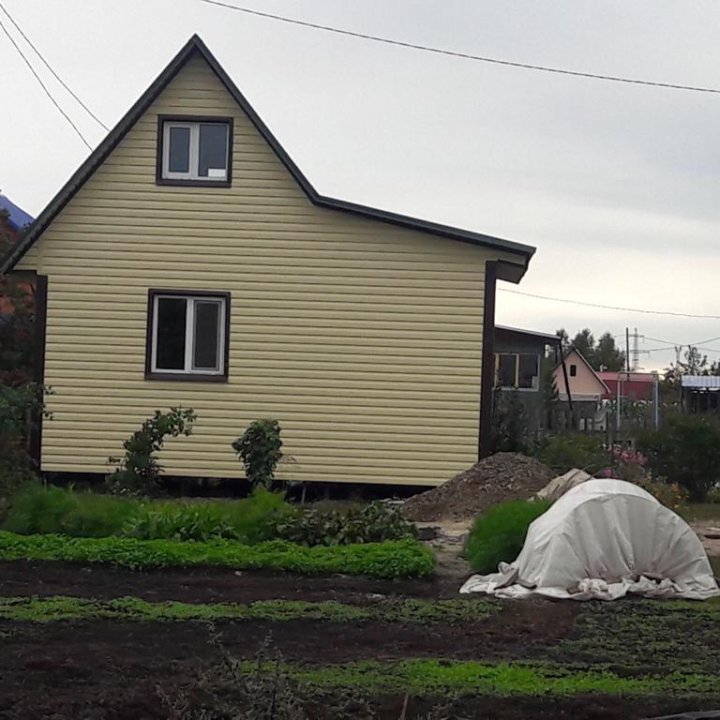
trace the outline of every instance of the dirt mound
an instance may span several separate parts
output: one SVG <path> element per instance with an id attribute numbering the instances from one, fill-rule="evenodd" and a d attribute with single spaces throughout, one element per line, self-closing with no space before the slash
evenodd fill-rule
<path id="1" fill-rule="evenodd" d="M 499 453 L 482 460 L 438 487 L 411 497 L 403 506 L 403 512 L 410 520 L 428 522 L 446 519 L 461 519 L 473 517 L 492 504 L 509 499 L 526 499 L 545 486 L 556 474 L 549 468 L 535 459 L 516 453 Z"/>

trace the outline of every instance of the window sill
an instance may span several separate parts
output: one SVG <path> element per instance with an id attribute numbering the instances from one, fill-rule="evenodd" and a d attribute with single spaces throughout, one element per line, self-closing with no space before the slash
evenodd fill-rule
<path id="1" fill-rule="evenodd" d="M 156 381 L 185 382 L 222 383 L 228 383 L 228 378 L 227 374 L 211 374 L 189 373 L 173 373 L 151 372 L 145 372 L 145 380 Z"/>
<path id="2" fill-rule="evenodd" d="M 174 179 L 157 177 L 156 180 L 156 185 L 163 186 L 196 187 L 228 188 L 231 187 L 231 180 L 211 180 L 189 179 Z"/>

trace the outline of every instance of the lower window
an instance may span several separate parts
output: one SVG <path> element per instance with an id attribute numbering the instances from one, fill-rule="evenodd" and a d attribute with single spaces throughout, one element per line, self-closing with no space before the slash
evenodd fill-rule
<path id="1" fill-rule="evenodd" d="M 146 377 L 158 379 L 223 380 L 227 378 L 227 363 L 229 312 L 229 293 L 222 293 L 151 290 L 149 295 L 148 342 L 146 365 Z"/>

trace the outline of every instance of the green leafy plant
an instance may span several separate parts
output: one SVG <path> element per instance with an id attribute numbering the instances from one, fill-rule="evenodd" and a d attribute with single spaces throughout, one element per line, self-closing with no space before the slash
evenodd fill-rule
<path id="1" fill-rule="evenodd" d="M 258 486 L 248 498 L 242 500 L 228 501 L 187 502 L 167 501 L 146 502 L 140 505 L 134 516 L 123 526 L 121 534 L 140 539 L 169 539 L 185 541 L 205 541 L 215 539 L 230 539 L 252 545 L 276 537 L 276 526 L 294 511 L 281 495 Z"/>
<path id="2" fill-rule="evenodd" d="M 499 503 L 489 508 L 477 517 L 467 539 L 465 553 L 474 571 L 483 574 L 495 572 L 500 562 L 513 562 L 522 549 L 530 524 L 550 507 L 551 502 L 542 500 L 527 501 L 523 500 L 512 500 Z"/>
<path id="3" fill-rule="evenodd" d="M 123 526 L 138 512 L 139 502 L 133 499 L 83 492 L 75 492 L 72 488 L 66 489 L 34 483 L 23 488 L 12 497 L 11 504 L 2 528 L 12 532 L 26 534 L 39 534 L 54 533 L 72 536 L 89 537 L 103 537 L 116 534 L 121 534 Z"/>
<path id="4" fill-rule="evenodd" d="M 142 427 L 123 443 L 125 454 L 124 458 L 109 457 L 108 463 L 118 465 L 115 471 L 107 476 L 107 486 L 110 492 L 127 495 L 152 495 L 161 492 L 160 475 L 162 469 L 155 455 L 161 450 L 167 437 L 188 436 L 192 434 L 193 425 L 197 417 L 193 410 L 172 407 L 169 412 L 155 411 L 154 415 L 143 423 Z"/>
<path id="5" fill-rule="evenodd" d="M 690 501 L 701 502 L 720 481 L 720 423 L 715 419 L 701 415 L 677 415 L 668 417 L 659 429 L 641 434 L 637 442 L 637 448 L 647 456 L 647 465 L 655 478 L 678 484 L 687 490 Z"/>
<path id="6" fill-rule="evenodd" d="M 281 429 L 277 420 L 262 419 L 252 422 L 244 432 L 242 436 L 232 443 L 233 448 L 243 462 L 247 479 L 253 488 L 259 485 L 270 487 L 274 480 L 275 469 L 283 456 L 282 450 Z"/>
<path id="7" fill-rule="evenodd" d="M 373 502 L 363 507 L 350 509 L 345 511 L 332 510 L 328 511 L 311 510 L 291 515 L 276 527 L 277 536 L 282 539 L 308 546 L 325 545 L 339 545 L 359 543 L 370 543 L 416 537 L 416 527 L 404 518 L 399 510 L 381 502 Z"/>
<path id="8" fill-rule="evenodd" d="M 134 597 L 123 597 L 106 601 L 66 596 L 46 597 L 0 597 L 0 619 L 4 620 L 43 623 L 76 620 L 106 619 L 123 621 L 156 622 L 216 621 L 222 620 L 288 622 L 300 620 L 310 620 L 340 623 L 380 622 L 417 624 L 459 624 L 480 620 L 500 611 L 500 605 L 491 601 L 474 598 L 458 598 L 450 600 L 385 600 L 371 604 L 353 605 L 333 601 L 311 602 L 295 600 L 259 600 L 250 604 L 234 603 L 187 603 L 172 601 L 152 602 Z"/>
<path id="9" fill-rule="evenodd" d="M 216 538 L 234 539 L 250 545 L 276 537 L 275 527 L 294 511 L 281 495 L 258 487 L 248 498 L 240 500 L 200 501 L 172 500 L 139 500 L 135 498 L 83 492 L 35 483 L 27 486 L 13 496 L 2 529 L 21 534 L 44 534 L 53 533 L 78 537 L 128 536 L 143 539 L 208 540 Z"/>
<path id="10" fill-rule="evenodd" d="M 606 467 L 610 462 L 609 455 L 604 449 L 602 439 L 593 435 L 577 433 L 565 433 L 548 438 L 538 445 L 533 454 L 542 462 L 561 474 L 573 468 L 578 468 L 593 474 Z"/>
<path id="11" fill-rule="evenodd" d="M 0 384 L 0 499 L 4 503 L 5 499 L 17 490 L 20 486 L 36 477 L 28 451 L 29 436 L 35 422 L 40 416 L 49 417 L 44 404 L 44 396 L 48 393 L 48 389 L 33 383 L 28 383 L 23 385 L 15 386 Z"/>
<path id="12" fill-rule="evenodd" d="M 206 542 L 183 542 L 167 540 L 141 540 L 115 537 L 99 538 L 77 538 L 58 535 L 19 535 L 0 530 L 0 560 L 59 561 L 85 563 L 109 563 L 133 569 L 143 569 L 179 566 L 215 566 L 232 568 L 237 570 L 250 569 L 282 570 L 305 575 L 329 575 L 339 573 L 353 575 L 363 575 L 383 579 L 422 577 L 430 575 L 434 569 L 434 558 L 430 550 L 415 540 L 391 541 L 380 543 L 310 548 L 281 541 L 270 541 L 251 546 L 228 540 L 217 540 Z"/>

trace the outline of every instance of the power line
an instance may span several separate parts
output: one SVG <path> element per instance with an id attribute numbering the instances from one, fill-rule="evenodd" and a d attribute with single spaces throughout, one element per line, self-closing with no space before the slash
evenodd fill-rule
<path id="1" fill-rule="evenodd" d="M 0 1 L 0 9 L 7 17 L 22 37 L 40 59 L 53 76 L 62 86 L 97 123 L 107 131 L 111 129 L 97 117 L 67 84 L 66 84 L 27 36 Z"/>
<path id="2" fill-rule="evenodd" d="M 616 311 L 640 313 L 645 314 L 662 315 L 680 317 L 707 319 L 715 319 L 720 320 L 720 315 L 708 315 L 687 313 L 670 311 L 663 311 L 625 307 L 613 306 L 568 299 L 552 297 L 503 288 L 497 288 L 501 292 L 550 301 L 604 309 Z M 654 339 L 654 341 L 661 342 L 670 342 L 661 340 Z"/>
<path id="3" fill-rule="evenodd" d="M 673 347 L 678 345 L 685 346 L 690 346 L 697 347 L 702 345 L 706 345 L 717 340 L 720 340 L 720 337 L 711 338 L 703 341 L 688 343 L 683 343 L 676 341 L 672 341 L 649 337 L 650 336 L 645 336 L 646 339 L 654 342 L 667 343 L 672 345 Z"/>
<path id="4" fill-rule="evenodd" d="M 716 94 L 720 94 L 720 89 L 708 87 L 687 85 L 576 71 L 554 67 L 518 62 L 442 49 L 334 27 L 322 24 L 300 20 L 235 5 L 219 0 L 200 0 L 200 2 L 264 18 L 338 34 L 426 52 L 504 66 L 591 79 L 662 88 Z"/>
<path id="5" fill-rule="evenodd" d="M 0 18 L 0 27 L 20 55 L 47 96 L 53 104 L 77 134 L 90 151 L 93 149 L 82 133 L 72 120 L 54 98 L 19 46 L 11 35 Z"/>

